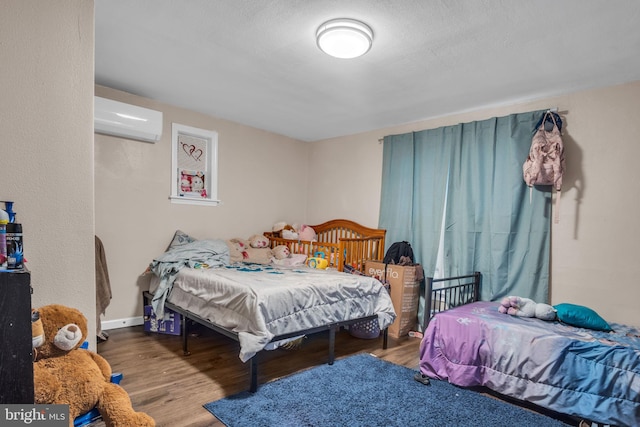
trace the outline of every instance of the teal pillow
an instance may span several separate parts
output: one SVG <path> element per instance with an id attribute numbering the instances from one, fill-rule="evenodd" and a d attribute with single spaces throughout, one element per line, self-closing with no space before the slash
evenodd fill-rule
<path id="1" fill-rule="evenodd" d="M 564 303 L 553 306 L 557 313 L 557 318 L 561 321 L 567 324 L 578 327 L 608 332 L 613 330 L 612 329 L 609 324 L 593 310 L 587 307 L 568 303 Z"/>

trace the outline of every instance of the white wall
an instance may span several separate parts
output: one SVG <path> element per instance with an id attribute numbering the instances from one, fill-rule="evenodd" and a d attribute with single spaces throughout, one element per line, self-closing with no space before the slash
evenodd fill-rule
<path id="1" fill-rule="evenodd" d="M 637 213 L 640 209 L 640 200 L 637 196 L 640 182 L 637 165 L 640 154 L 638 139 L 640 132 L 640 81 L 628 84 L 507 106 L 497 107 L 394 127 L 372 132 L 312 143 L 309 172 L 310 182 L 316 177 L 338 177 L 332 180 L 315 178 L 324 188 L 331 185 L 331 191 L 319 191 L 308 199 L 308 220 L 312 223 L 327 216 L 344 216 L 376 227 L 379 209 L 382 156 L 382 146 L 377 140 L 389 134 L 398 134 L 534 110 L 558 107 L 565 122 L 563 133 L 567 163 L 560 208 L 560 222 L 552 226 L 552 304 L 567 302 L 590 306 L 609 321 L 640 325 L 637 303 L 640 298 L 640 287 L 636 283 L 640 275 L 640 264 L 637 260 L 637 245 L 640 240 L 640 230 Z M 341 156 L 325 156 L 338 150 Z"/>
<path id="2" fill-rule="evenodd" d="M 85 314 L 92 330 L 95 324 L 93 139 L 93 110 L 94 52 L 93 0 L 63 0 L 52 2 L 33 0 L 3 0 L 0 16 L 0 56 L 2 63 L 0 70 L 0 200 L 13 200 L 18 222 L 23 223 L 25 255 L 33 286 L 32 305 L 36 307 L 47 304 L 58 303 L 78 308 Z M 91 344 L 95 344 L 95 336 L 90 335 Z"/>
<path id="3" fill-rule="evenodd" d="M 139 316 L 141 312 L 140 292 L 147 284 L 139 276 L 151 259 L 165 248 L 175 229 L 179 228 L 198 237 L 241 237 L 268 229 L 276 221 L 317 223 L 334 218 L 349 218 L 368 226 L 377 226 L 380 200 L 382 149 L 379 139 L 386 135 L 395 134 L 557 106 L 565 121 L 564 136 L 567 164 L 560 209 L 560 222 L 552 227 L 552 303 L 568 302 L 590 306 L 611 321 L 638 325 L 635 303 L 640 297 L 640 288 L 634 285 L 634 276 L 640 275 L 640 265 L 635 260 L 635 245 L 640 236 L 635 214 L 640 206 L 640 200 L 634 197 L 638 187 L 638 179 L 634 172 L 640 146 L 636 143 L 640 130 L 640 122 L 635 119 L 640 111 L 640 81 L 628 84 L 507 106 L 496 107 L 355 135 L 312 143 L 303 143 L 255 129 L 190 112 L 97 86 L 96 94 L 165 111 L 165 136 L 160 143 L 150 144 L 96 135 L 96 231 L 105 243 L 114 290 L 114 300 L 107 311 L 107 320 Z M 220 196 L 224 203 L 221 207 L 193 207 L 169 204 L 168 198 L 170 181 L 170 121 L 216 130 L 220 133 Z"/>
<path id="4" fill-rule="evenodd" d="M 315 222 L 344 216 L 372 227 L 378 224 L 382 147 L 377 140 L 384 136 L 554 106 L 559 107 L 566 122 L 565 137 L 567 168 L 559 224 L 552 227 L 552 303 L 571 302 L 591 306 L 609 320 L 638 325 L 636 301 L 640 299 L 640 288 L 635 283 L 640 272 L 636 247 L 640 234 L 636 213 L 639 209 L 637 168 L 640 102 L 640 82 L 519 104 L 476 111 L 351 136 L 307 144 L 248 127 L 194 113 L 105 88 L 95 88 L 98 95 L 165 111 L 164 139 L 155 145 L 97 135 L 93 146 L 93 0 L 62 0 L 52 3 L 35 0 L 3 0 L 0 20 L 0 54 L 3 64 L 0 74 L 0 143 L 0 200 L 13 200 L 25 233 L 25 249 L 34 289 L 33 306 L 59 302 L 81 309 L 93 327 L 95 309 L 94 232 L 104 240 L 115 296 L 107 312 L 107 320 L 141 315 L 139 276 L 153 256 L 163 250 L 177 227 L 201 238 L 240 236 L 267 229 L 277 220 Z M 170 122 L 217 130 L 220 134 L 220 197 L 225 203 L 217 208 L 173 205 L 167 200 L 170 186 Z M 95 230 L 94 225 L 94 160 L 95 164 Z"/>
<path id="5" fill-rule="evenodd" d="M 253 234 L 270 230 L 273 224 L 278 221 L 301 222 L 305 221 L 308 144 L 275 134 L 196 113 L 104 87 L 96 86 L 95 95 L 162 111 L 164 123 L 162 140 L 154 144 L 103 135 L 95 134 L 95 193 L 96 233 L 104 243 L 111 282 L 113 298 L 103 319 L 108 322 L 142 315 L 141 292 L 148 287 L 148 276 L 141 277 L 148 264 L 165 250 L 175 231 L 179 229 L 199 239 L 212 238 L 247 238 Z M 218 132 L 219 181 L 218 195 L 224 204 L 218 206 L 200 206 L 172 204 L 168 198 L 171 186 L 171 122 Z"/>

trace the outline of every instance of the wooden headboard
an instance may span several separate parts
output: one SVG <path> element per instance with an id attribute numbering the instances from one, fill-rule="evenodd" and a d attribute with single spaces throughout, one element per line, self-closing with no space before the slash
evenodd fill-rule
<path id="1" fill-rule="evenodd" d="M 386 230 L 366 227 L 350 220 L 342 219 L 335 219 L 316 225 L 310 225 L 316 233 L 318 239 L 313 242 L 284 239 L 271 232 L 265 232 L 264 235 L 269 238 L 271 248 L 280 245 L 287 245 L 293 253 L 303 253 L 310 256 L 317 252 L 323 252 L 329 261 L 329 266 L 335 268 L 339 271 L 343 271 L 345 263 L 364 273 L 366 260 L 382 260 L 384 256 Z"/>

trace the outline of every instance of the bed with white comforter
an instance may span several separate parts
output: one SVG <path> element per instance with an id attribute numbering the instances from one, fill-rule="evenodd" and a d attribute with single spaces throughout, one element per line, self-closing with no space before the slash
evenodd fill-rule
<path id="1" fill-rule="evenodd" d="M 237 334 L 240 345 L 240 360 L 246 361 L 262 350 L 278 336 L 305 331 L 327 325 L 377 315 L 381 331 L 389 326 L 395 318 L 395 313 L 389 294 L 379 281 L 371 277 L 305 267 L 289 267 L 239 263 L 211 268 L 182 268 L 175 276 L 166 300 L 172 304 L 194 313 L 212 323 Z M 158 278 L 152 281 L 151 293 L 160 282 Z"/>

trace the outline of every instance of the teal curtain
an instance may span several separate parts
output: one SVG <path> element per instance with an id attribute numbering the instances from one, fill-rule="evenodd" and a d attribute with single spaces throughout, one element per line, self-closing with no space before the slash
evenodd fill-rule
<path id="1" fill-rule="evenodd" d="M 517 295 L 531 298 L 539 302 L 548 302 L 550 227 L 550 191 L 530 190 L 522 179 L 522 165 L 527 156 L 536 123 L 542 116 L 543 110 L 405 134 L 386 137 L 384 141 L 382 188 L 379 226 L 388 230 L 387 244 L 406 239 L 413 245 L 416 261 L 424 266 L 426 276 L 432 275 L 435 268 L 444 211 L 444 264 L 447 277 L 480 271 L 483 275 L 481 300 L 497 300 L 507 295 Z"/>
<path id="2" fill-rule="evenodd" d="M 432 275 L 435 265 L 439 242 L 445 196 L 447 175 L 453 144 L 443 128 L 419 132 L 384 137 L 381 201 L 379 227 L 387 230 L 386 244 L 388 248 L 393 242 L 406 240 L 412 244 L 415 260 L 421 260 L 427 276 Z"/>

